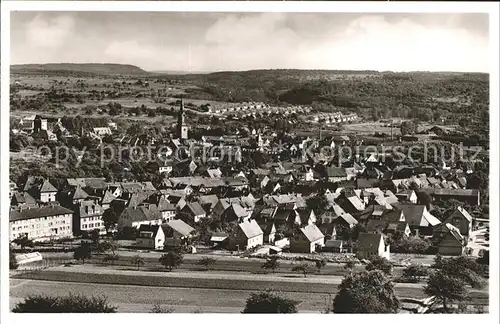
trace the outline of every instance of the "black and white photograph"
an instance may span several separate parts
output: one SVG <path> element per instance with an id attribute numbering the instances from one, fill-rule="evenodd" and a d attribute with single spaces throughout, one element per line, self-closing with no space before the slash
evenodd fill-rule
<path id="1" fill-rule="evenodd" d="M 228 4 L 225 10 L 184 2 L 173 10 L 167 2 L 137 2 L 77 5 L 57 1 L 35 6 L 9 1 L 2 13 L 2 314 L 22 322 L 20 313 L 116 313 L 249 314 L 482 314 L 477 320 L 498 321 L 498 4 L 477 3 L 476 9 L 452 2 L 431 6 L 371 5 L 370 9 L 336 10 L 334 4 L 303 6 L 279 3 L 267 11 L 265 3 Z"/>

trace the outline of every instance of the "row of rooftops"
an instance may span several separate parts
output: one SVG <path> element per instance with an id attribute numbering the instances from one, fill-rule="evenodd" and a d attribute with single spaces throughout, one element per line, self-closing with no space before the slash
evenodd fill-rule
<path id="1" fill-rule="evenodd" d="M 208 107 L 208 112 L 212 113 L 221 114 L 242 111 L 256 111 L 279 112 L 287 112 L 293 113 L 302 112 L 309 113 L 312 109 L 311 107 L 303 106 L 290 106 L 286 107 L 280 106 L 272 106 L 261 103 L 252 103 L 248 104 L 242 103 L 244 104 L 239 104 L 219 106 L 212 106 Z"/>

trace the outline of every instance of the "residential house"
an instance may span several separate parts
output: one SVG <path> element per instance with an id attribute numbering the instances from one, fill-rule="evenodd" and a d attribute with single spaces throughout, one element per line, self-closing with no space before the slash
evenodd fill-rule
<path id="1" fill-rule="evenodd" d="M 227 209 L 231 206 L 231 202 L 227 199 L 224 199 L 220 198 L 222 199 L 218 199 L 217 203 L 214 206 L 212 210 L 212 214 L 211 216 L 217 219 L 222 219 L 222 216 Z"/>
<path id="2" fill-rule="evenodd" d="M 11 181 L 9 181 L 9 200 L 11 200 L 14 193 L 15 192 L 17 192 L 18 188 L 16 184 L 17 183 L 15 183 Z"/>
<path id="3" fill-rule="evenodd" d="M 290 242 L 290 252 L 295 253 L 311 253 L 322 249 L 324 245 L 324 235 L 315 224 L 314 224 L 299 228 L 301 229 L 295 234 Z"/>
<path id="4" fill-rule="evenodd" d="M 36 115 L 34 119 L 33 126 L 33 132 L 36 133 L 43 131 L 46 131 L 48 128 L 48 121 L 46 118 L 42 118 L 40 115 Z"/>
<path id="5" fill-rule="evenodd" d="M 108 127 L 94 127 L 93 130 L 94 133 L 99 136 L 111 135 L 112 133 L 111 129 Z"/>
<path id="6" fill-rule="evenodd" d="M 261 228 L 263 232 L 263 242 L 266 243 L 273 244 L 275 240 L 276 228 L 276 227 L 273 221 L 267 221 L 259 226 L 261 227 Z"/>
<path id="7" fill-rule="evenodd" d="M 68 194 L 68 197 L 71 201 L 73 205 L 76 204 L 80 203 L 84 201 L 88 198 L 89 198 L 89 194 L 83 190 L 80 186 L 70 190 Z"/>
<path id="8" fill-rule="evenodd" d="M 15 191 L 12 195 L 11 200 L 11 206 L 20 207 L 37 207 L 38 205 L 35 199 L 27 192 L 19 192 Z"/>
<path id="9" fill-rule="evenodd" d="M 397 232 L 402 233 L 404 236 L 409 237 L 411 233 L 411 230 L 408 223 L 405 221 L 397 221 L 395 222 L 389 222 L 386 228 L 384 233 L 388 235 L 392 235 L 396 233 Z"/>
<path id="10" fill-rule="evenodd" d="M 255 208 L 253 213 L 252 214 L 251 218 L 255 219 L 262 223 L 262 222 L 273 221 L 274 223 L 274 217 L 278 210 L 278 206 L 270 207 L 260 205 Z"/>
<path id="11" fill-rule="evenodd" d="M 145 200 L 138 205 L 140 206 L 144 206 L 148 207 L 150 205 L 160 213 L 163 220 L 163 222 L 168 222 L 172 220 L 176 217 L 177 207 L 173 204 L 168 201 L 163 194 L 152 194 Z"/>
<path id="12" fill-rule="evenodd" d="M 416 204 L 417 202 L 417 195 L 414 190 L 408 189 L 409 190 L 404 190 L 397 193 L 396 196 L 398 199 L 398 201 L 403 203 L 405 202 L 409 202 L 413 204 Z"/>
<path id="13" fill-rule="evenodd" d="M 195 223 L 199 222 L 202 218 L 206 217 L 206 212 L 198 202 L 190 202 L 192 203 L 188 203 L 180 210 L 179 214 L 179 218 L 184 220 L 188 222 L 189 223 Z"/>
<path id="14" fill-rule="evenodd" d="M 169 160 L 165 160 L 164 164 L 161 167 L 160 165 L 158 171 L 160 175 L 164 173 L 168 175 L 169 174 L 172 172 L 174 164 L 173 161 Z"/>
<path id="15" fill-rule="evenodd" d="M 9 236 L 11 241 L 19 237 L 25 236 L 29 239 L 39 241 L 72 237 L 73 231 L 72 225 L 73 221 L 73 211 L 55 204 L 46 206 L 22 208 L 11 210 L 9 216 L 9 227 L 10 231 Z"/>
<path id="16" fill-rule="evenodd" d="M 103 210 L 101 206 L 94 201 L 90 200 L 82 201 L 75 204 L 74 208 L 75 212 L 73 222 L 73 227 L 74 235 L 79 235 L 83 232 L 90 232 L 96 230 L 102 235 L 106 234 L 106 230 L 102 218 L 103 214 Z"/>
<path id="17" fill-rule="evenodd" d="M 345 241 L 334 239 L 330 239 L 325 242 L 325 246 L 323 247 L 323 251 L 325 252 L 344 253 L 348 251 L 347 246 L 344 242 Z"/>
<path id="18" fill-rule="evenodd" d="M 142 224 L 149 225 L 160 225 L 163 223 L 163 219 L 157 208 L 153 205 L 148 205 L 147 207 L 145 206 L 128 207 L 124 208 L 118 219 L 118 230 L 127 227 L 132 227 L 139 228 Z"/>
<path id="19" fill-rule="evenodd" d="M 141 248 L 159 250 L 163 250 L 165 242 L 165 235 L 163 231 L 162 226 L 158 225 L 140 225 L 137 232 L 136 243 L 136 248 Z"/>
<path id="20" fill-rule="evenodd" d="M 109 208 L 112 201 L 116 199 L 116 198 L 112 193 L 111 191 L 107 190 L 106 190 L 100 200 L 100 204 L 104 211 L 105 210 Z"/>
<path id="21" fill-rule="evenodd" d="M 480 194 L 479 190 L 475 189 L 440 189 L 436 188 L 432 193 L 432 195 L 435 201 L 441 201 L 453 199 L 466 203 L 470 205 L 474 205 L 479 206 L 480 204 Z"/>
<path id="22" fill-rule="evenodd" d="M 335 201 L 340 207 L 348 213 L 353 214 L 355 214 L 364 210 L 365 209 L 365 205 L 363 201 L 358 197 L 357 197 L 355 193 L 350 193 L 342 192 Z"/>
<path id="23" fill-rule="evenodd" d="M 274 216 L 274 221 L 277 226 L 283 225 L 285 224 L 289 226 L 292 226 L 293 224 L 297 225 L 301 225 L 301 220 L 299 212 L 294 208 L 293 207 L 289 208 L 285 207 L 287 206 L 281 206 L 283 207 L 279 207 Z"/>
<path id="24" fill-rule="evenodd" d="M 229 241 L 229 245 L 230 249 L 237 250 L 245 250 L 250 249 L 263 244 L 263 232 L 262 230 L 255 220 L 251 219 L 247 219 L 249 220 L 239 223 L 235 233 L 230 236 Z"/>
<path id="25" fill-rule="evenodd" d="M 412 231 L 417 235 L 432 235 L 434 228 L 442 223 L 437 218 L 430 213 L 425 205 L 407 204 L 398 204 L 394 207 L 403 211 L 405 219 L 409 226 Z"/>
<path id="26" fill-rule="evenodd" d="M 459 206 L 443 221 L 443 225 L 448 223 L 451 224 L 458 229 L 461 235 L 467 238 L 471 237 L 472 231 L 472 221 L 473 221 L 472 217 L 463 207 Z"/>
<path id="27" fill-rule="evenodd" d="M 305 208 L 300 208 L 295 210 L 298 212 L 300 219 L 300 225 L 303 226 L 311 225 L 316 223 L 317 219 L 315 214 L 313 210 L 309 210 Z"/>
<path id="28" fill-rule="evenodd" d="M 207 213 L 208 214 L 210 214 L 216 205 L 219 201 L 219 200 L 218 196 L 214 194 L 215 195 L 207 195 L 199 196 L 198 201 L 199 203 Z"/>
<path id="29" fill-rule="evenodd" d="M 39 130 L 41 131 L 32 134 L 32 137 L 36 139 L 42 139 L 48 141 L 57 141 L 57 135 L 52 132 L 53 131 L 47 130 Z"/>
<path id="30" fill-rule="evenodd" d="M 226 233 L 220 232 L 216 232 L 214 233 L 213 233 L 210 239 L 210 243 L 215 247 L 219 247 L 223 248 L 227 247 L 229 235 Z"/>
<path id="31" fill-rule="evenodd" d="M 438 249 L 438 253 L 442 255 L 449 255 L 458 256 L 463 254 L 467 243 L 467 239 L 460 234 L 460 230 L 451 224 L 447 222 L 443 227 L 444 230 L 439 232 L 434 239 L 437 243 Z"/>
<path id="32" fill-rule="evenodd" d="M 195 235 L 195 229 L 182 220 L 172 220 L 162 226 L 163 230 L 165 234 L 165 246 L 169 247 L 176 246 L 184 245 L 190 243 L 190 239 Z"/>
<path id="33" fill-rule="evenodd" d="M 335 203 L 333 203 L 329 205 L 327 210 L 321 215 L 320 214 L 321 223 L 325 224 L 329 224 L 333 222 L 340 214 L 344 214 L 345 212 L 340 206 Z"/>
<path id="34" fill-rule="evenodd" d="M 360 257 L 364 259 L 368 259 L 374 256 L 377 256 L 385 258 L 389 260 L 390 258 L 390 245 L 385 242 L 384 234 L 377 233 L 379 234 L 371 233 L 360 233 L 358 237 L 357 244 L 357 252 Z"/>
<path id="35" fill-rule="evenodd" d="M 208 169 L 201 175 L 206 176 L 207 176 L 211 178 L 220 178 L 222 177 L 222 173 L 220 169 L 218 168 L 214 168 L 216 169 Z"/>
<path id="36" fill-rule="evenodd" d="M 43 203 L 55 202 L 58 191 L 49 181 L 42 178 L 29 177 L 25 187 L 24 191 L 28 192 L 32 197 Z"/>
<path id="37" fill-rule="evenodd" d="M 361 189 L 371 188 L 378 187 L 381 181 L 377 178 L 358 178 L 355 180 L 355 184 L 356 188 Z"/>
<path id="38" fill-rule="evenodd" d="M 251 212 L 250 212 L 246 210 L 238 203 L 232 203 L 229 207 L 225 209 L 225 210 L 221 216 L 221 221 L 224 222 L 230 222 L 237 221 L 239 222 L 247 220 L 251 215 Z"/>
<path id="39" fill-rule="evenodd" d="M 326 170 L 328 181 L 332 182 L 336 182 L 347 181 L 348 177 L 346 172 L 344 168 L 332 166 L 330 166 L 326 168 Z"/>

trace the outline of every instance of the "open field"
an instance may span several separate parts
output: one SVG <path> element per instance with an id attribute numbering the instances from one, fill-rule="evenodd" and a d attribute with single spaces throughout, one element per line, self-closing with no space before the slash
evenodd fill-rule
<path id="1" fill-rule="evenodd" d="M 376 132 L 390 134 L 391 132 L 391 127 L 386 127 L 384 123 L 371 122 L 367 123 L 363 123 L 349 124 L 343 125 L 346 132 L 357 133 L 364 133 L 364 134 L 368 133 L 372 134 Z M 393 126 L 393 135 L 401 135 L 399 126 Z"/>
<path id="2" fill-rule="evenodd" d="M 345 132 L 364 134 L 368 133 L 372 134 L 376 132 L 390 134 L 391 132 L 391 127 L 386 127 L 387 123 L 375 122 L 364 122 L 362 123 L 357 123 L 347 124 L 343 125 Z M 423 131 L 431 128 L 437 126 L 441 128 L 446 131 L 452 131 L 458 128 L 458 125 L 440 125 L 425 123 L 421 123 L 419 126 L 418 131 Z M 392 130 L 394 136 L 401 135 L 400 126 L 394 125 Z"/>
<path id="3" fill-rule="evenodd" d="M 251 291 L 241 290 L 215 289 L 205 289 L 161 287 L 102 284 L 80 283 L 62 283 L 55 281 L 41 281 L 12 279 L 10 285 L 11 292 L 10 305 L 11 309 L 21 300 L 31 294 L 65 295 L 70 291 L 77 291 L 85 295 L 106 295 L 112 304 L 118 306 L 118 312 L 149 312 L 155 303 L 170 308 L 175 312 L 184 313 L 200 312 L 207 313 L 238 313 L 242 311 Z M 304 293 L 284 292 L 285 296 L 292 299 L 302 301 L 298 306 L 299 312 L 311 312 L 318 313 L 323 311 L 330 298 L 329 294 L 315 293 Z"/>
<path id="4" fill-rule="evenodd" d="M 222 271 L 246 273 L 265 273 L 261 266 L 265 261 L 265 259 L 259 258 L 243 258 L 235 256 L 219 255 L 212 254 L 208 255 L 218 261 L 210 267 L 212 271 Z M 118 269 L 128 269 L 133 268 L 131 261 L 132 257 L 138 254 L 144 258 L 145 264 L 141 269 L 155 271 L 163 271 L 162 266 L 157 262 L 163 252 L 157 252 L 153 251 L 147 252 L 125 251 L 120 250 L 116 253 L 119 255 L 119 260 L 115 261 L 113 266 L 109 264 L 105 267 Z M 185 254 L 183 263 L 180 267 L 180 270 L 192 272 L 203 270 L 203 267 L 196 264 L 198 260 L 207 254 Z M 421 255 L 393 254 L 392 260 L 407 260 L 411 258 L 412 263 L 418 263 L 426 265 L 431 265 L 434 259 L 434 255 Z M 343 276 L 349 272 L 344 267 L 344 263 L 334 263 L 330 262 L 325 267 L 321 269 L 320 275 L 330 275 Z M 44 260 L 58 262 L 71 261 L 73 257 L 72 253 L 42 253 Z M 292 274 L 292 268 L 303 261 L 280 260 L 280 268 L 275 273 Z M 92 259 L 85 262 L 101 267 L 105 266 L 102 260 L 105 255 L 93 255 Z M 393 267 L 393 277 L 399 277 L 402 273 L 402 267 Z M 356 265 L 355 272 L 364 269 L 364 265 Z M 316 271 L 313 262 L 307 261 L 312 266 L 314 271 Z M 329 257 L 326 253 L 323 257 Z"/>

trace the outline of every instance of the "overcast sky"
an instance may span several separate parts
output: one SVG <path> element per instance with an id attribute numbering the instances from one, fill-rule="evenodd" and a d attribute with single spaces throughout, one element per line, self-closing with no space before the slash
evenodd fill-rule
<path id="1" fill-rule="evenodd" d="M 488 14 L 385 14 L 305 13 L 166 13 L 126 12 L 13 12 L 11 16 L 11 63 L 120 63 L 136 65 L 147 70 L 206 71 L 294 68 L 299 69 L 332 69 L 412 71 L 443 71 L 488 72 Z"/>

